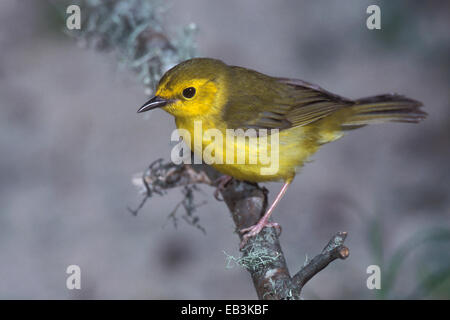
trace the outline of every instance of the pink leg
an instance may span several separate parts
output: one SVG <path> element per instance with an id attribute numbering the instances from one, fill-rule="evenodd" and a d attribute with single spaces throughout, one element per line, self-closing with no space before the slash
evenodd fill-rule
<path id="1" fill-rule="evenodd" d="M 285 193 L 288 187 L 292 181 L 292 179 L 288 179 L 284 184 L 282 188 L 278 194 L 276 198 L 268 210 L 264 215 L 258 222 L 258 223 L 250 227 L 246 228 L 240 230 L 240 232 L 244 234 L 240 246 L 240 250 L 244 247 L 248 240 L 250 238 L 258 234 L 263 228 L 268 227 L 273 227 L 281 229 L 280 224 L 272 222 L 268 222 L 269 219 L 274 209 L 277 205 Z"/>
<path id="2" fill-rule="evenodd" d="M 217 186 L 217 187 L 214 193 L 214 197 L 219 201 L 224 201 L 219 196 L 220 191 L 224 190 L 226 186 L 233 178 L 231 176 L 225 175 L 223 175 L 214 181 L 215 186 L 216 184 Z"/>

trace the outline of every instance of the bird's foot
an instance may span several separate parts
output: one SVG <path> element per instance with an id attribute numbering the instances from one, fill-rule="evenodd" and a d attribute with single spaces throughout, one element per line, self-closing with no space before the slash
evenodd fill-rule
<path id="1" fill-rule="evenodd" d="M 220 192 L 224 190 L 226 186 L 233 178 L 230 176 L 226 175 L 222 175 L 214 181 L 214 185 L 216 185 L 217 186 L 215 191 L 214 192 L 214 197 L 219 201 L 223 201 L 223 199 L 219 197 Z"/>
<path id="2" fill-rule="evenodd" d="M 274 222 L 269 222 L 267 221 L 263 218 L 256 224 L 250 227 L 239 230 L 240 233 L 243 234 L 242 240 L 240 244 L 240 249 L 242 250 L 245 246 L 250 238 L 255 236 L 261 232 L 263 228 L 270 227 L 277 229 L 279 235 L 280 233 L 281 235 L 281 227 L 278 223 Z"/>

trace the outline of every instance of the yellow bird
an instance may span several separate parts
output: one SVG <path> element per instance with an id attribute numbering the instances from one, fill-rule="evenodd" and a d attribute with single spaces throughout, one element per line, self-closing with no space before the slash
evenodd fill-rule
<path id="1" fill-rule="evenodd" d="M 283 187 L 270 207 L 257 224 L 240 231 L 244 234 L 241 248 L 249 238 L 257 234 L 265 227 L 280 227 L 275 223 L 269 222 L 270 216 L 295 176 L 297 171 L 318 148 L 324 144 L 340 138 L 348 131 L 373 123 L 388 122 L 399 122 L 416 123 L 425 118 L 427 114 L 420 110 L 421 102 L 397 94 L 384 94 L 356 100 L 347 99 L 327 91 L 318 86 L 301 80 L 273 77 L 241 67 L 227 65 L 219 60 L 207 58 L 195 58 L 181 63 L 166 72 L 158 84 L 155 96 L 141 107 L 137 112 L 142 112 L 157 108 L 161 108 L 174 116 L 177 127 L 190 134 L 189 146 L 197 156 L 204 156 L 207 150 L 214 161 L 210 164 L 225 175 L 218 187 L 223 187 L 232 178 L 253 182 L 284 181 Z M 234 132 L 236 139 L 230 140 L 216 137 L 219 132 L 224 138 L 228 132 Z M 244 144 L 237 141 L 240 136 L 244 137 Z M 267 154 L 276 155 L 267 161 Z M 249 143 L 252 138 L 256 138 L 256 144 Z"/>

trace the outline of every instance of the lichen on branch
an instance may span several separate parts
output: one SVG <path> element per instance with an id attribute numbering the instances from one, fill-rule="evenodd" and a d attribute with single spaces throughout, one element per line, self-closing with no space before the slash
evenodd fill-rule
<path id="1" fill-rule="evenodd" d="M 192 23 L 175 31 L 172 35 L 164 26 L 164 17 L 168 7 L 167 2 L 160 0 L 118 0 L 114 1 L 108 0 L 84 0 L 81 5 L 82 11 L 82 27 L 80 31 L 74 30 L 68 32 L 78 38 L 80 42 L 101 51 L 114 51 L 121 67 L 126 67 L 136 72 L 140 81 L 145 85 L 147 95 L 150 95 L 161 77 L 167 70 L 179 63 L 196 56 L 195 36 L 197 32 L 196 24 Z"/>

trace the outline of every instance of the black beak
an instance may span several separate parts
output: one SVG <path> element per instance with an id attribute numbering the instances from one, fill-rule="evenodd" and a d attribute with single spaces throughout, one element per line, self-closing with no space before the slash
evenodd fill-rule
<path id="1" fill-rule="evenodd" d="M 169 101 L 158 96 L 155 96 L 144 104 L 141 108 L 138 109 L 137 113 L 141 113 L 144 112 L 157 108 L 165 106 Z"/>

